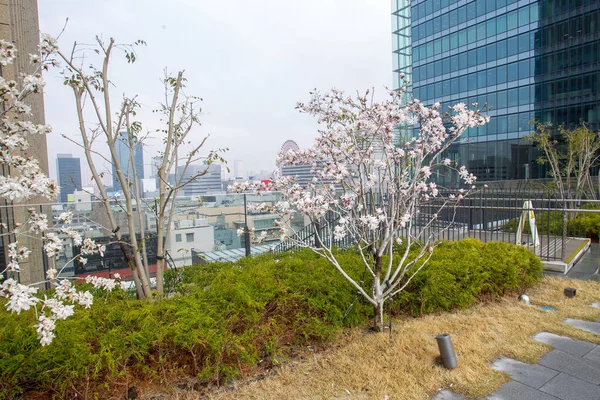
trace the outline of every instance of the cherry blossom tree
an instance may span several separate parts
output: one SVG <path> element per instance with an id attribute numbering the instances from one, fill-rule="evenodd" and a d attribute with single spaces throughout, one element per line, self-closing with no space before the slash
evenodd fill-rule
<path id="1" fill-rule="evenodd" d="M 103 252 L 105 247 L 88 238 L 84 239 L 70 227 L 72 214 L 68 212 L 62 213 L 51 227 L 45 214 L 29 209 L 27 218 L 24 223 L 13 226 L 2 223 L 1 235 L 7 247 L 8 262 L 4 270 L 0 272 L 0 296 L 7 299 L 5 306 L 6 310 L 15 313 L 35 309 L 38 322 L 35 326 L 41 345 L 45 346 L 52 342 L 57 321 L 66 319 L 75 313 L 75 306 L 90 307 L 93 302 L 93 293 L 79 290 L 67 279 L 61 279 L 61 272 L 52 267 L 47 270 L 45 281 L 27 285 L 19 283 L 20 263 L 28 258 L 32 250 L 19 245 L 19 238 L 35 236 L 40 239 L 40 246 L 50 259 L 56 256 L 63 246 L 59 234 L 67 235 L 81 247 L 81 254 L 75 258 L 85 261 L 84 256 Z M 28 55 L 34 70 L 32 74 L 20 76 L 18 80 L 7 80 L 0 76 L 0 162 L 4 171 L 10 171 L 9 175 L 0 175 L 0 197 L 10 203 L 26 201 L 37 196 L 53 201 L 58 193 L 58 186 L 43 173 L 38 160 L 27 156 L 28 138 L 34 135 L 45 135 L 51 132 L 51 126 L 31 123 L 28 119 L 31 114 L 31 108 L 27 103 L 27 97 L 41 92 L 44 85 L 41 72 L 57 62 L 53 57 L 56 47 L 55 40 L 45 35 L 41 40 L 40 54 Z M 15 62 L 17 51 L 12 43 L 0 40 L 0 66 L 5 67 Z M 118 286 L 119 280 L 90 277 L 86 280 L 96 289 L 110 291 Z M 38 294 L 39 286 L 48 282 L 55 289 L 53 293 Z"/>
<path id="2" fill-rule="evenodd" d="M 152 292 L 146 247 L 144 243 L 144 229 L 142 199 L 136 164 L 133 159 L 134 147 L 142 144 L 149 135 L 142 132 L 142 124 L 135 120 L 140 107 L 135 97 L 124 97 L 116 108 L 111 94 L 114 83 L 110 77 L 110 65 L 115 52 L 122 52 L 130 64 L 136 61 L 135 47 L 146 43 L 140 41 L 130 44 L 118 44 L 111 38 L 107 43 L 97 36 L 94 47 L 75 43 L 70 52 L 66 53 L 57 48 L 56 53 L 65 66 L 63 73 L 64 83 L 72 89 L 75 99 L 81 142 L 73 141 L 82 147 L 95 184 L 99 191 L 96 195 L 104 205 L 108 218 L 110 230 L 120 245 L 125 258 L 131 269 L 139 299 L 145 299 L 151 296 Z M 157 219 L 157 254 L 156 287 L 157 293 L 163 295 L 163 280 L 167 240 L 173 217 L 176 211 L 174 201 L 179 190 L 206 173 L 210 164 L 215 161 L 226 162 L 219 154 L 228 149 L 212 150 L 203 155 L 204 145 L 209 136 L 192 141 L 190 136 L 200 124 L 200 98 L 186 94 L 184 72 L 180 71 L 175 77 L 166 72 L 162 82 L 164 86 L 164 101 L 156 112 L 160 114 L 165 126 L 154 131 L 163 144 L 159 152 L 162 162 L 157 166 L 158 194 L 156 205 L 152 207 Z M 103 174 L 95 160 L 96 155 L 112 166 L 123 192 L 122 200 L 108 195 L 102 180 Z M 127 226 L 121 231 L 111 206 L 116 200 L 127 214 Z M 124 142 L 130 150 L 130 158 L 126 165 L 122 165 L 117 149 L 118 141 Z M 208 167 L 191 176 L 186 175 L 189 165 L 200 161 L 204 162 Z M 101 67 L 84 64 L 82 60 L 89 61 L 85 56 L 86 52 L 99 55 Z M 105 158 L 97 148 L 99 138 L 108 145 L 110 156 Z M 137 236 L 136 222 L 141 230 L 140 240 Z M 175 179 L 168 180 L 173 170 Z M 128 240 L 123 235 L 123 231 L 127 232 Z M 92 114 L 93 119 L 85 117 Z"/>
<path id="3" fill-rule="evenodd" d="M 173 219 L 176 213 L 175 202 L 179 190 L 208 172 L 208 166 L 215 161 L 226 163 L 225 159 L 220 155 L 228 149 L 209 150 L 207 154 L 201 153 L 209 136 L 204 136 L 198 141 L 191 142 L 189 137 L 193 129 L 200 124 L 199 117 L 201 109 L 198 102 L 202 99 L 184 94 L 184 74 L 181 70 L 176 77 L 171 77 L 166 73 L 163 81 L 165 93 L 165 101 L 156 112 L 162 114 L 166 124 L 165 128 L 156 130 L 163 139 L 163 147 L 160 152 L 161 161 L 157 169 L 157 175 L 159 183 L 157 205 L 155 211 L 157 218 L 157 258 L 156 287 L 159 294 L 163 294 L 164 286 L 164 272 L 167 241 L 169 237 Z M 190 164 L 201 160 L 207 167 L 192 176 L 186 175 Z M 187 144 L 192 145 L 191 149 L 184 153 L 181 147 Z M 169 182 L 169 175 L 170 171 L 174 171 L 173 181 Z"/>
<path id="4" fill-rule="evenodd" d="M 353 97 L 335 89 L 324 95 L 315 90 L 308 104 L 298 103 L 297 109 L 314 116 L 322 127 L 312 147 L 304 151 L 289 151 L 278 157 L 278 166 L 305 164 L 313 165 L 313 182 L 303 187 L 287 177 L 275 179 L 268 185 L 244 183 L 231 187 L 236 192 L 274 190 L 282 191 L 282 197 L 273 210 L 288 215 L 298 211 L 308 218 L 315 234 L 312 240 L 302 240 L 292 234 L 283 238 L 294 245 L 308 248 L 328 260 L 335 268 L 374 308 L 374 327 L 382 331 L 384 303 L 403 290 L 430 258 L 442 230 L 452 227 L 452 221 L 446 221 L 442 228 L 432 226 L 443 223 L 438 217 L 444 209 L 450 208 L 475 189 L 475 178 L 464 166 L 458 167 L 443 155 L 450 145 L 461 137 L 467 128 L 485 124 L 489 119 L 477 110 L 470 110 L 463 104 L 454 105 L 447 113 L 441 112 L 439 103 L 428 108 L 417 100 L 404 102 L 406 88 L 390 93 L 387 101 L 375 102 L 371 91 Z M 335 248 L 344 241 L 352 244 L 360 256 L 370 279 L 362 281 L 350 275 L 347 267 L 341 263 Z M 464 186 L 445 195 L 431 178 L 437 173 L 456 173 Z M 419 127 L 416 137 L 398 137 L 398 126 Z M 424 205 L 432 212 L 423 213 Z"/>

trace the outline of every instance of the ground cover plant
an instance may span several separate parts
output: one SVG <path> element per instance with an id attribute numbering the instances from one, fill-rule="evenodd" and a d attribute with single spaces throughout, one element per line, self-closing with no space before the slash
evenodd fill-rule
<path id="1" fill-rule="evenodd" d="M 141 302 L 123 292 L 114 292 L 97 301 L 96 307 L 82 311 L 58 326 L 54 344 L 41 348 L 30 326 L 35 317 L 32 312 L 16 316 L 0 311 L 0 397 L 7 398 L 23 393 L 62 397 L 82 396 L 122 397 L 128 388 L 138 385 L 170 387 L 174 390 L 198 391 L 212 384 L 222 384 L 269 369 L 311 346 L 332 343 L 344 327 L 365 327 L 374 310 L 331 266 L 326 260 L 307 250 L 302 252 L 267 255 L 243 260 L 235 264 L 216 263 L 191 267 L 167 275 L 166 285 L 173 293 L 173 297 Z M 466 240 L 459 243 L 443 243 L 421 274 L 393 304 L 396 314 L 407 311 L 416 314 L 469 306 L 481 298 L 496 297 L 539 279 L 541 272 L 540 262 L 525 248 L 496 243 L 483 244 L 474 240 Z M 349 250 L 336 254 L 356 280 L 361 279 L 364 268 L 354 251 Z M 443 299 L 434 301 L 442 293 Z"/>
<path id="2" fill-rule="evenodd" d="M 251 385 L 240 386 L 233 391 L 216 393 L 208 399 L 237 400 L 256 399 L 267 400 L 327 398 L 332 399 L 383 399 L 387 394 L 391 400 L 429 399 L 438 390 L 447 389 L 471 399 L 485 398 L 511 379 L 506 374 L 492 369 L 489 365 L 499 357 L 509 357 L 531 364 L 538 362 L 543 355 L 552 350 L 552 346 L 535 341 L 531 337 L 542 331 L 600 344 L 600 336 L 562 324 L 565 317 L 594 321 L 600 319 L 600 309 L 589 307 L 591 303 L 599 300 L 600 282 L 545 277 L 526 292 L 535 304 L 555 307 L 557 312 L 550 312 L 518 302 L 517 296 L 505 296 L 497 302 L 483 302 L 469 308 L 452 312 L 434 313 L 417 318 L 399 318 L 394 322 L 399 334 L 395 335 L 394 346 L 390 347 L 387 335 L 364 335 L 362 330 L 352 329 L 352 336 L 343 347 L 323 352 L 307 359 L 282 367 L 277 374 Z M 457 369 L 447 370 L 434 364 L 435 357 L 440 354 L 434 337 L 442 332 L 451 334 L 458 361 Z M 577 288 L 577 297 L 569 299 L 562 294 L 565 287 Z M 380 368 L 373 361 L 374 357 L 385 361 L 386 368 Z M 181 399 L 199 399 L 190 395 Z"/>

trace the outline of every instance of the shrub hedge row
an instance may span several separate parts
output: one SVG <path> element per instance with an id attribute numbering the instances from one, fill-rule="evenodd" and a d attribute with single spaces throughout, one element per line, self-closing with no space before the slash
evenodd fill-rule
<path id="1" fill-rule="evenodd" d="M 394 301 L 394 307 L 415 316 L 422 314 L 467 307 L 479 299 L 496 297 L 529 286 L 541 278 L 543 269 L 540 260 L 527 248 L 500 242 L 483 243 L 474 239 L 465 239 L 459 242 L 445 242 L 435 249 L 433 256 L 423 269 L 419 272 L 407 287 Z"/>
<path id="2" fill-rule="evenodd" d="M 600 213 L 580 212 L 574 216 L 570 213 L 566 213 L 567 221 L 567 236 L 586 237 L 598 240 L 600 229 Z M 543 235 L 547 234 L 559 236 L 563 234 L 563 211 L 551 211 L 549 212 L 542 212 L 536 213 L 536 224 L 539 234 Z M 503 227 L 504 231 L 513 233 L 517 231 L 519 220 L 518 218 L 512 218 Z M 594 204 L 587 204 L 580 208 L 589 210 L 598 209 L 598 206 Z M 525 223 L 524 233 L 530 233 L 529 223 Z"/>
<path id="3" fill-rule="evenodd" d="M 89 390 L 93 393 L 107 393 L 114 389 L 114 382 L 144 380 L 175 380 L 187 375 L 200 378 L 202 382 L 224 382 L 249 372 L 259 364 L 265 366 L 292 354 L 298 346 L 324 343 L 333 339 L 343 326 L 365 325 L 373 310 L 365 301 L 357 301 L 344 319 L 344 315 L 355 296 L 355 290 L 323 259 L 306 251 L 292 254 L 268 255 L 243 260 L 235 264 L 216 263 L 185 268 L 176 280 L 175 272 L 167 275 L 167 284 L 177 293 L 171 298 L 140 302 L 121 292 L 97 299 L 90 310 L 78 310 L 75 316 L 57 324 L 56 337 L 52 345 L 40 347 L 33 328 L 35 317 L 32 312 L 15 315 L 0 310 L 0 398 L 9 398 L 25 392 L 72 397 L 78 391 Z M 534 282 L 541 277 L 541 264 L 527 249 L 500 243 L 483 244 L 474 240 L 442 244 L 403 294 L 394 299 L 393 308 L 417 314 L 468 306 L 482 296 L 497 296 Z M 348 267 L 351 276 L 360 280 L 364 271 L 356 255 L 350 250 L 340 254 L 342 264 Z"/>

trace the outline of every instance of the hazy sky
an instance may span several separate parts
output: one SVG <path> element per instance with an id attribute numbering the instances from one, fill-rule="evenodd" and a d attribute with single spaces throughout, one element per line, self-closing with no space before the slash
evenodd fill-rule
<path id="1" fill-rule="evenodd" d="M 59 43 L 62 48 L 72 48 L 73 42 L 92 43 L 96 34 L 124 44 L 143 38 L 148 46 L 138 49 L 138 62 L 132 65 L 116 59 L 111 74 L 115 87 L 112 91 L 116 106 L 122 94 L 137 95 L 145 110 L 138 117 L 150 132 L 160 126 L 155 114 L 150 113 L 162 99 L 161 77 L 166 66 L 172 73 L 184 68 L 188 81 L 186 92 L 203 98 L 203 125 L 194 131 L 192 140 L 197 141 L 208 133 L 207 149 L 229 147 L 225 157 L 233 171 L 234 160 L 242 160 L 246 170 L 273 169 L 276 154 L 287 139 L 295 140 L 301 148 L 308 147 L 316 135 L 317 126 L 312 117 L 298 113 L 294 108 L 296 101 L 308 101 L 308 92 L 314 88 L 325 91 L 333 87 L 353 91 L 373 87 L 383 96 L 383 87 L 392 87 L 390 2 L 385 0 L 58 0 L 38 0 L 41 32 L 58 35 L 68 17 L 68 23 Z M 46 121 L 54 127 L 54 133 L 48 136 L 50 175 L 54 177 L 56 153 L 70 153 L 83 157 L 81 149 L 59 136 L 65 134 L 76 139 L 78 134 L 72 94 L 55 72 L 47 75 L 45 93 Z M 145 164 L 156 154 L 157 148 L 150 143 L 145 149 Z M 83 179 L 90 178 L 82 160 Z"/>

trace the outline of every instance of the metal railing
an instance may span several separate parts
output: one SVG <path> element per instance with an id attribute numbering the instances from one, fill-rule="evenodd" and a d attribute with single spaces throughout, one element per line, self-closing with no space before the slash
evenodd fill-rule
<path id="1" fill-rule="evenodd" d="M 7 266 L 6 246 L 15 240 L 32 251 L 29 265 L 36 270 L 34 278 L 26 278 L 37 281 L 42 281 L 50 265 L 61 272 L 61 277 L 75 277 L 89 274 L 112 275 L 117 272 L 122 275 L 129 269 L 119 244 L 115 241 L 104 204 L 90 196 L 74 201 L 61 203 L 23 204 L 0 204 L 0 255 L 0 272 Z M 247 220 L 250 229 L 255 228 L 257 237 L 263 230 L 270 233 L 280 228 L 269 226 L 264 219 L 277 219 L 278 215 L 270 213 L 269 209 L 252 209 L 251 205 L 265 203 L 270 206 L 280 198 L 280 193 L 270 192 L 260 196 L 255 194 L 214 194 L 191 197 L 177 197 L 172 236 L 167 247 L 167 265 L 173 268 L 179 259 L 177 266 L 190 262 L 190 256 L 183 260 L 181 256 L 185 251 L 189 252 L 193 248 L 206 252 L 243 248 L 244 243 L 237 233 L 241 221 Z M 65 211 L 71 211 L 73 215 L 70 227 L 85 237 L 91 238 L 107 246 L 103 257 L 96 255 L 87 256 L 85 264 L 75 259 L 80 252 L 80 248 L 76 246 L 68 235 L 58 233 L 63 245 L 55 258 L 49 259 L 43 250 L 43 238 L 27 234 L 18 239 L 8 233 L 13 231 L 16 225 L 25 223 L 29 217 L 29 210 L 46 214 L 51 225 L 59 226 L 58 216 Z M 157 238 L 157 224 L 155 214 L 155 200 L 150 198 L 142 201 L 142 230 L 137 214 L 134 219 L 136 235 L 140 244 L 144 246 L 147 252 L 151 276 L 156 262 Z M 127 214 L 121 200 L 115 198 L 110 205 L 114 218 L 127 242 Z M 198 225 L 206 231 L 210 229 L 211 235 L 196 234 L 191 230 L 182 230 L 175 233 L 175 228 L 191 223 L 194 228 Z M 18 274 L 14 278 L 28 282 Z M 268 235 L 269 240 L 273 239 L 278 234 Z M 181 235 L 181 242 L 177 242 L 177 233 Z M 191 243 L 187 238 L 186 233 L 190 233 Z"/>
<path id="2" fill-rule="evenodd" d="M 514 190 L 502 188 L 484 188 L 475 194 L 463 199 L 457 204 L 440 209 L 442 199 L 434 199 L 420 206 L 419 211 L 413 218 L 411 231 L 404 229 L 399 232 L 399 236 L 431 237 L 437 240 L 458 240 L 466 238 L 474 238 L 485 242 L 496 241 L 517 244 L 517 230 L 524 211 L 533 211 L 539 239 L 538 244 L 532 236 L 528 219 L 524 221 L 520 244 L 527 246 L 544 261 L 566 260 L 568 243 L 574 238 L 590 238 L 596 242 L 600 228 L 600 200 L 576 199 L 568 200 L 566 206 L 564 201 L 555 197 L 550 190 Z M 344 248 L 351 246 L 355 243 L 354 238 L 349 235 L 338 241 L 333 238 L 333 232 L 339 216 L 330 212 L 313 224 L 309 224 L 292 235 L 291 239 L 275 247 L 275 252 L 293 251 L 308 245 L 317 247 L 322 243 L 327 245 L 332 244 Z M 530 202 L 533 208 L 523 208 L 526 201 Z M 434 213 L 437 217 L 432 221 Z M 442 193 L 443 197 L 449 193 Z"/>

